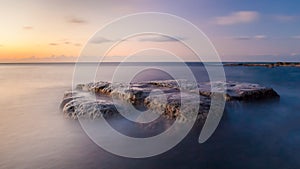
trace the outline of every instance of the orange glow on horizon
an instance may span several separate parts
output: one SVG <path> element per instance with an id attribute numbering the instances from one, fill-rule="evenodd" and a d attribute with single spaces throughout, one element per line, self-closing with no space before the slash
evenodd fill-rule
<path id="1" fill-rule="evenodd" d="M 45 45 L 35 45 L 29 44 L 27 45 L 23 44 L 18 44 L 16 45 L 9 45 L 1 46 L 0 49 L 0 62 L 3 61 L 20 61 L 25 60 L 34 61 L 34 59 L 44 59 L 58 57 L 62 56 L 71 57 L 77 57 L 79 54 L 81 50 L 81 46 L 66 46 L 68 45 L 61 46 L 57 45 L 57 46 L 47 44 Z"/>

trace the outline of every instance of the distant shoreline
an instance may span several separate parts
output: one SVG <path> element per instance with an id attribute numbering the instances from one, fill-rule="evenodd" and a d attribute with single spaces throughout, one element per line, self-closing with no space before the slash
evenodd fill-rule
<path id="1" fill-rule="evenodd" d="M 269 62 L 271 63 L 228 63 L 226 64 L 225 62 L 224 66 L 240 66 L 257 67 L 266 67 L 270 68 L 279 67 L 300 67 L 300 62 L 277 62 L 273 63 Z"/>
<path id="2" fill-rule="evenodd" d="M 221 62 L 223 63 L 217 62 L 184 62 L 186 63 L 180 62 L 13 62 L 1 63 L 0 61 L 0 65 L 64 65 L 89 64 L 93 64 L 114 65 L 120 65 L 118 64 L 126 65 L 130 66 L 138 64 L 139 66 L 142 65 L 162 65 L 169 64 L 180 65 L 185 64 L 189 66 L 197 66 L 201 65 L 202 66 L 206 65 L 219 66 L 237 66 L 258 67 L 267 67 L 271 68 L 276 67 L 300 67 L 300 62 Z"/>

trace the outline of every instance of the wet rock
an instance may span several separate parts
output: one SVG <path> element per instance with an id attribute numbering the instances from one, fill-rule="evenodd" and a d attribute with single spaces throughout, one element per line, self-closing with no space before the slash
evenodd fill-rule
<path id="1" fill-rule="evenodd" d="M 228 82 L 211 82 L 209 83 L 205 83 L 199 84 L 199 94 L 202 95 L 211 97 L 212 94 L 222 94 L 227 101 L 237 100 L 244 101 L 263 99 L 274 98 L 279 97 L 279 96 L 276 91 L 271 88 L 261 86 L 257 84 L 248 83 Z"/>
<path id="2" fill-rule="evenodd" d="M 83 117 L 93 119 L 99 118 L 101 116 L 106 118 L 111 117 L 118 112 L 117 111 L 115 107 L 115 106 L 112 102 L 105 100 L 92 100 L 84 99 L 86 100 L 80 99 L 74 99 L 69 102 L 63 107 L 63 111 L 65 115 L 66 116 L 73 119 L 78 119 L 76 118 Z"/>
<path id="3" fill-rule="evenodd" d="M 122 83 L 99 82 L 77 85 L 74 91 L 67 91 L 60 106 L 66 116 L 75 119 L 79 117 L 96 118 L 101 116 L 108 117 L 118 113 L 115 107 L 120 107 L 121 104 L 116 106 L 117 103 L 112 101 L 112 97 L 135 105 L 143 106 L 147 109 L 151 110 L 171 119 L 178 118 L 184 121 L 189 119 L 192 113 L 197 113 L 199 119 L 204 119 L 206 118 L 210 108 L 212 98 L 218 98 L 220 102 L 225 100 L 228 101 L 244 101 L 273 98 L 279 96 L 272 88 L 264 87 L 257 84 L 232 82 L 219 82 L 193 83 L 186 80 L 164 80 L 160 81 L 152 81 L 126 84 Z"/>
<path id="4" fill-rule="evenodd" d="M 106 98 L 99 98 L 93 97 L 94 95 L 85 91 L 81 89 L 80 89 L 76 91 L 69 91 L 65 92 L 63 99 L 60 105 L 60 107 L 62 110 L 65 116 L 74 119 L 76 119 L 80 117 L 84 117 L 88 118 L 93 119 L 99 118 L 101 116 L 106 117 L 110 117 L 115 114 L 117 113 L 117 111 L 115 107 L 115 104 L 110 100 Z"/>

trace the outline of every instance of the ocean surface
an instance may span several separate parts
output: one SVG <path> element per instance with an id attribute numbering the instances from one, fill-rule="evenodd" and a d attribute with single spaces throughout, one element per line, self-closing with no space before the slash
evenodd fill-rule
<path id="1" fill-rule="evenodd" d="M 228 105 L 217 129 L 210 139 L 202 144 L 198 144 L 200 129 L 195 126 L 187 137 L 173 149 L 157 156 L 143 159 L 132 159 L 113 155 L 99 147 L 85 134 L 78 121 L 65 118 L 59 107 L 64 91 L 72 88 L 72 81 L 74 69 L 74 64 L 0 64 L 0 169 L 36 169 L 41 168 L 46 169 L 55 168 L 86 169 L 92 168 L 105 169 L 169 169 L 267 169 L 300 169 L 300 68 L 294 67 L 278 67 L 274 68 L 258 67 L 225 67 L 226 79 L 232 81 L 256 83 L 274 88 L 280 95 L 280 100 L 245 102 L 236 102 Z M 115 65 L 103 64 L 95 80 L 110 80 L 114 71 Z M 135 80 L 144 80 L 167 79 L 168 75 L 154 71 L 147 71 L 137 76 Z M 198 81 L 208 81 L 207 73 L 201 64 L 188 64 Z M 178 74 L 178 64 L 165 64 L 168 68 Z M 212 64 L 211 67 L 221 66 Z M 87 69 L 90 64 L 86 64 Z M 135 65 L 126 65 L 130 67 Z"/>

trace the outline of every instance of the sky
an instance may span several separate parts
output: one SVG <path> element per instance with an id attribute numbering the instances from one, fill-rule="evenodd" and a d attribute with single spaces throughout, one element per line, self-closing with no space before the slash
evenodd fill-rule
<path id="1" fill-rule="evenodd" d="M 0 0 L 0 18 L 1 22 L 0 35 L 0 62 L 62 62 L 75 61 L 81 53 L 89 39 L 103 26 L 119 17 L 140 12 L 159 12 L 172 14 L 187 20 L 195 25 L 206 34 L 213 44 L 218 52 L 222 61 L 300 61 L 300 1 L 296 0 L 285 1 L 281 0 L 270 1 L 264 0 L 240 1 L 242 0 L 111 0 L 107 1 L 101 0 L 13 0 L 8 1 Z M 150 37 L 148 36 L 135 38 L 136 40 L 128 40 L 122 45 L 110 53 L 110 61 L 118 61 L 129 54 L 129 50 L 132 46 L 149 47 L 166 46 L 167 49 L 176 49 L 181 57 L 188 57 L 189 53 L 179 47 L 180 41 L 169 39 L 165 37 Z M 111 39 L 101 39 L 93 42 L 100 45 L 105 43 Z M 180 37 L 183 42 L 185 37 Z M 132 23 L 138 26 L 138 23 Z"/>

